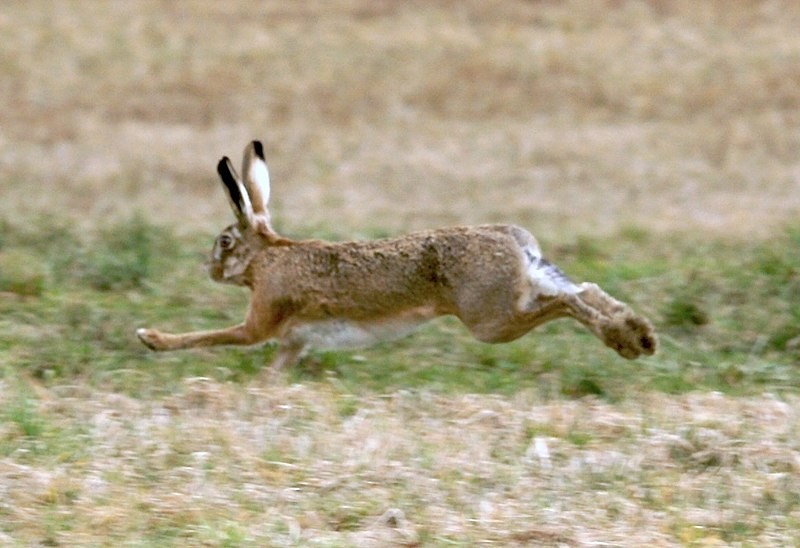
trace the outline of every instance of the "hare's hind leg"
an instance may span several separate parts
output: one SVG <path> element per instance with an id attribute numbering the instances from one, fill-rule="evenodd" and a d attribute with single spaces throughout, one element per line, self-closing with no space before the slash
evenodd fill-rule
<path id="1" fill-rule="evenodd" d="M 587 327 L 608 346 L 625 358 L 634 359 L 643 354 L 652 355 L 656 350 L 657 340 L 652 326 L 648 320 L 635 314 L 626 304 L 614 299 L 593 283 L 575 284 L 556 266 L 543 258 L 537 246 L 529 240 L 521 244 L 524 271 L 527 279 L 518 301 L 518 307 L 524 319 L 523 324 L 533 328 L 553 319 L 566 316 L 572 317 Z"/>
<path id="2" fill-rule="evenodd" d="M 555 308 L 561 310 L 563 314 L 572 317 L 585 326 L 608 346 L 627 359 L 635 359 L 642 355 L 652 355 L 657 347 L 657 338 L 652 325 L 646 318 L 636 315 L 628 305 L 614 299 L 593 283 L 582 283 L 576 293 L 560 295 L 556 299 L 559 304 Z"/>
<path id="3" fill-rule="evenodd" d="M 565 317 L 572 317 L 586 327 L 606 345 L 627 359 L 635 359 L 643 354 L 651 355 L 656 351 L 657 341 L 653 328 L 648 320 L 635 314 L 627 305 L 613 299 L 594 284 L 582 284 L 576 293 L 564 293 L 551 297 L 543 297 L 534 302 L 530 308 L 521 314 L 521 324 L 528 329 L 532 329 L 549 321 Z"/>

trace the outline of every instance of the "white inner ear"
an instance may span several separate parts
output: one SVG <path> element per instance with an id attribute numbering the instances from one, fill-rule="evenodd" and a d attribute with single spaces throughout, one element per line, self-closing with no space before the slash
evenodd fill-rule
<path id="1" fill-rule="evenodd" d="M 244 214 L 248 219 L 252 217 L 254 211 L 252 202 L 248 192 L 244 184 L 238 179 L 236 179 L 237 185 L 241 194 L 244 207 Z"/>
<path id="2" fill-rule="evenodd" d="M 266 210 L 270 197 L 270 181 L 268 168 L 266 163 L 257 157 L 246 168 L 245 176 L 247 181 L 251 182 L 252 190 L 259 197 L 252 196 L 254 210 L 258 213 Z M 259 204 L 254 202 L 260 201 Z"/>

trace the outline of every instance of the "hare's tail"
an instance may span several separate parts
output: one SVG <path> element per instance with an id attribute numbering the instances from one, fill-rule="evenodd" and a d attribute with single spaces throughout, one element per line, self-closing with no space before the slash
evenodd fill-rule
<path id="1" fill-rule="evenodd" d="M 525 252 L 525 256 L 527 264 L 527 274 L 533 284 L 537 286 L 539 295 L 554 296 L 561 294 L 574 294 L 578 292 L 578 287 L 559 267 L 545 259 L 531 249 L 526 247 Z"/>

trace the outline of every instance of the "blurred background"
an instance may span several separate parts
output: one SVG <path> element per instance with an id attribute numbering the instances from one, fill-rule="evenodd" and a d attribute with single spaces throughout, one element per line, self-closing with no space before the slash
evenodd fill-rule
<path id="1" fill-rule="evenodd" d="M 265 143 L 273 181 L 272 210 L 278 229 L 293 235 L 328 229 L 340 237 L 368 236 L 454 223 L 514 221 L 549 239 L 568 239 L 579 234 L 610 234 L 631 226 L 654 231 L 710 231 L 742 237 L 764 234 L 796 217 L 800 200 L 800 3 L 746 0 L 564 1 L 441 1 L 344 0 L 299 2 L 191 1 L 5 1 L 0 10 L 0 215 L 15 222 L 55 215 L 85 227 L 141 212 L 149 221 L 175 226 L 179 232 L 214 232 L 231 218 L 213 166 L 222 154 L 238 159 L 246 142 L 256 137 Z"/>

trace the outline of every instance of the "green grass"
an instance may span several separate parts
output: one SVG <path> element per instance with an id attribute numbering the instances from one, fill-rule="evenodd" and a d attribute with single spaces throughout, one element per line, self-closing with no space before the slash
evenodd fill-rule
<path id="1" fill-rule="evenodd" d="M 158 354 L 143 348 L 132 333 L 140 324 L 179 329 L 216 327 L 238 321 L 246 308 L 247 292 L 209 282 L 198 265 L 212 236 L 183 237 L 134 217 L 94 234 L 79 234 L 60 224 L 57 247 L 48 237 L 54 225 L 4 225 L 0 258 L 23 251 L 42 279 L 40 292 L 4 290 L 0 299 L 0 463 L 12 505 L 0 505 L 0 540 L 47 544 L 103 539 L 144 546 L 301 544 L 313 538 L 320 546 L 359 546 L 364 532 L 435 546 L 515 543 L 516 538 L 543 544 L 576 544 L 575 522 L 587 523 L 612 539 L 620 522 L 646 536 L 664 534 L 688 546 L 757 542 L 762 534 L 796 542 L 800 488 L 794 473 L 797 429 L 791 402 L 796 402 L 798 315 L 798 231 L 790 228 L 771 240 L 700 242 L 684 236 L 657 236 L 629 230 L 612 237 L 548 246 L 554 259 L 576 278 L 596 280 L 654 320 L 663 344 L 657 356 L 632 362 L 619 358 L 573 321 L 554 322 L 510 345 L 488 345 L 472 340 L 454 318 L 439 319 L 404 340 L 355 352 L 316 352 L 286 373 L 288 382 L 262 388 L 257 381 L 272 348 L 225 348 Z M 135 275 L 115 271 L 136 257 L 148 258 Z M 398 508 L 409 524 L 383 525 L 381 517 Z M 761 398 L 725 398 L 706 391 Z M 549 460 L 543 461 L 537 445 L 549 448 Z"/>
<path id="2" fill-rule="evenodd" d="M 406 339 L 354 352 L 315 352 L 286 374 L 292 382 L 322 382 L 334 377 L 343 390 L 357 394 L 420 388 L 442 393 L 468 392 L 510 394 L 531 388 L 544 397 L 579 397 L 590 395 L 617 400 L 646 389 L 678 394 L 699 389 L 741 394 L 795 390 L 800 380 L 795 366 L 800 352 L 800 232 L 791 227 L 773 239 L 758 241 L 699 241 L 686 236 L 657 236 L 629 228 L 605 239 L 581 238 L 552 247 L 551 257 L 576 279 L 594 281 L 654 320 L 662 343 L 657 356 L 632 362 L 621 359 L 569 319 L 551 323 L 510 344 L 489 345 L 474 341 L 454 318 L 438 319 Z M 66 224 L 52 221 L 21 227 L 5 220 L 0 250 L 0 263 L 13 266 L 3 269 L 0 342 L 4 371 L 16 370 L 48 384 L 76 379 L 133 395 L 168 393 L 185 377 L 206 376 L 225 381 L 244 382 L 259 374 L 273 351 L 271 346 L 260 348 L 224 348 L 156 354 L 145 349 L 134 336 L 135 328 L 144 325 L 177 330 L 221 327 L 238 322 L 245 313 L 248 291 L 210 283 L 201 267 L 211 235 L 180 238 L 167 229 L 134 217 L 91 234 L 79 234 Z"/>

